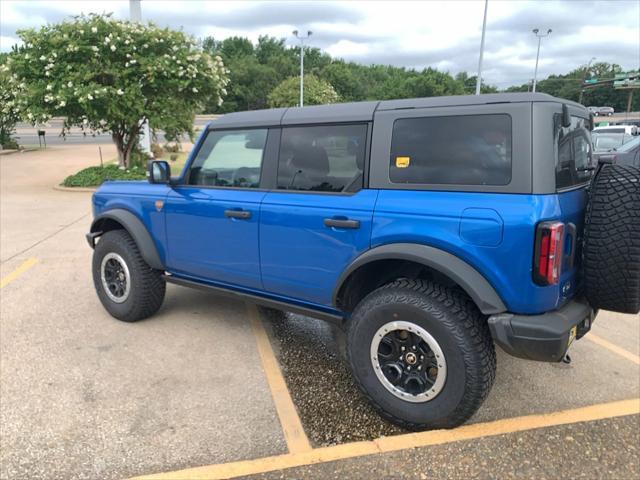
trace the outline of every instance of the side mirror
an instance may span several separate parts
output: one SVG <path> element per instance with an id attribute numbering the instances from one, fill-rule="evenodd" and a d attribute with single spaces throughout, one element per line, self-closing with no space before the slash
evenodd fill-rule
<path id="1" fill-rule="evenodd" d="M 611 154 L 602 154 L 598 156 L 598 164 L 601 165 L 610 165 L 615 163 L 616 156 Z"/>
<path id="2" fill-rule="evenodd" d="M 571 126 L 571 115 L 570 115 L 568 106 L 566 104 L 562 104 L 562 127 L 567 128 Z"/>
<path id="3" fill-rule="evenodd" d="M 171 177 L 171 172 L 170 165 L 165 161 L 152 160 L 148 162 L 147 167 L 147 178 L 149 183 L 156 184 L 169 184 Z"/>

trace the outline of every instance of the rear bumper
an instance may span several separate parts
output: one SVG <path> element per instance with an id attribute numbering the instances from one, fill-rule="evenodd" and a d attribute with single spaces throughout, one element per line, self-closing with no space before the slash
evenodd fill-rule
<path id="1" fill-rule="evenodd" d="M 521 358 L 540 361 L 555 362 L 562 360 L 573 340 L 580 338 L 590 330 L 596 312 L 587 302 L 579 300 L 574 300 L 557 310 L 538 315 L 523 315 L 504 313 L 490 316 L 488 322 L 494 341 L 509 354 Z M 576 326 L 575 339 L 572 331 Z"/>

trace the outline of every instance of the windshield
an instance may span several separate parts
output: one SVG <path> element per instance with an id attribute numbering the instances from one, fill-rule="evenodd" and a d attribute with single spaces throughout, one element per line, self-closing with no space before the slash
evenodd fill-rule
<path id="1" fill-rule="evenodd" d="M 592 136 L 594 148 L 598 151 L 607 151 L 622 146 L 628 138 L 629 136 L 624 134 L 614 133 L 606 133 L 592 132 Z"/>
<path id="2" fill-rule="evenodd" d="M 640 146 L 640 136 L 638 136 L 633 139 L 629 141 L 628 141 L 623 145 L 618 148 L 617 149 L 618 152 L 627 152 L 632 150 Z"/>

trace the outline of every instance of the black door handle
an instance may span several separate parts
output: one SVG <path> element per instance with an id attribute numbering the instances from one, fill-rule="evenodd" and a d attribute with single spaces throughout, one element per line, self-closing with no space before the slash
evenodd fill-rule
<path id="1" fill-rule="evenodd" d="M 332 227 L 346 229 L 358 229 L 360 226 L 360 221 L 356 220 L 331 218 L 324 218 L 324 225 L 327 227 Z"/>
<path id="2" fill-rule="evenodd" d="M 251 212 L 242 210 L 233 210 L 229 209 L 231 210 L 225 210 L 224 213 L 225 217 L 229 218 L 244 219 L 249 219 L 251 216 Z"/>

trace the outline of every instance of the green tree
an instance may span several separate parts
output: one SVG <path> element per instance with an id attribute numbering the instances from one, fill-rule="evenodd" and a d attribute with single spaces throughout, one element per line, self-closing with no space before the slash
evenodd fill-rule
<path id="1" fill-rule="evenodd" d="M 304 105 L 313 105 L 328 104 L 337 102 L 339 98 L 331 84 L 312 75 L 305 75 L 304 80 Z M 292 77 L 285 80 L 276 87 L 268 96 L 268 102 L 271 107 L 291 107 L 299 104 L 299 91 L 300 77 Z"/>
<path id="2" fill-rule="evenodd" d="M 471 94 L 475 94 L 476 88 L 477 79 L 477 75 L 469 76 L 467 72 L 463 71 L 458 73 L 455 78 L 463 87 L 464 93 L 469 95 Z M 481 83 L 480 93 L 497 93 L 498 91 L 497 87 L 487 84 L 483 81 L 482 85 Z"/>
<path id="3" fill-rule="evenodd" d="M 332 85 L 342 100 L 348 102 L 366 100 L 367 89 L 365 84 L 360 81 L 358 69 L 353 66 L 342 61 L 338 60 L 333 62 L 322 69 L 319 77 Z"/>
<path id="4" fill-rule="evenodd" d="M 140 24 L 115 20 L 108 15 L 77 16 L 58 24 L 44 26 L 39 30 L 24 30 L 17 32 L 25 45 L 15 49 L 8 62 L 9 70 L 17 82 L 25 84 L 26 118 L 33 122 L 55 115 L 66 117 L 62 133 L 77 125 L 88 132 L 110 132 L 118 151 L 119 164 L 123 167 L 130 167 L 132 152 L 137 141 L 143 120 L 148 120 L 151 131 L 164 130 L 170 139 L 186 133 L 193 137 L 193 120 L 196 112 L 202 109 L 212 98 L 219 103 L 226 92 L 227 72 L 220 57 L 214 58 L 198 48 L 195 41 L 182 32 L 159 28 L 151 24 Z"/>

